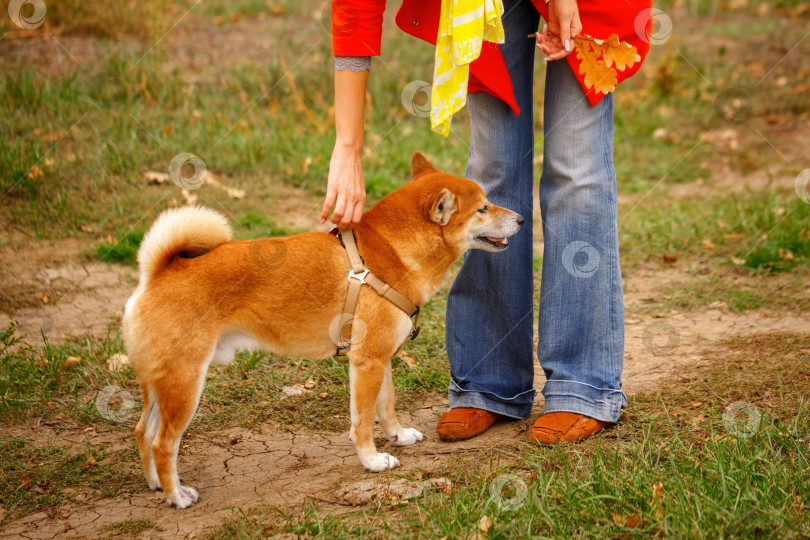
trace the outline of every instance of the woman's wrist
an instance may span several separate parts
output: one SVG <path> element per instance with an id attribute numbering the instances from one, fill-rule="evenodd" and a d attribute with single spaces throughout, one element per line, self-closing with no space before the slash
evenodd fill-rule
<path id="1" fill-rule="evenodd" d="M 353 153 L 359 156 L 362 154 L 363 146 L 363 140 L 362 135 L 360 138 L 354 137 L 337 135 L 336 140 L 335 147 L 342 150 Z"/>

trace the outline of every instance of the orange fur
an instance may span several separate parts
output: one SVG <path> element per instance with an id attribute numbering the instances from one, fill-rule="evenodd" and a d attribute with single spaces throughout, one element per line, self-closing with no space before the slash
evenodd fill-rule
<path id="1" fill-rule="evenodd" d="M 196 409 L 209 365 L 229 362 L 236 350 L 255 347 L 281 354 L 321 358 L 332 356 L 337 348 L 329 327 L 340 313 L 346 293 L 350 264 L 338 238 L 324 233 L 310 233 L 284 238 L 229 242 L 230 229 L 223 217 L 209 209 L 189 207 L 161 214 L 139 249 L 141 281 L 127 304 L 123 324 L 126 347 L 144 392 L 144 410 L 135 432 L 149 486 L 164 489 L 171 504 L 182 509 L 197 501 L 197 491 L 178 483 L 176 465 L 178 444 Z M 438 172 L 419 152 L 411 163 L 414 181 L 388 195 L 364 214 L 355 232 L 358 249 L 368 268 L 415 304 L 423 305 L 435 292 L 447 268 L 468 248 L 500 250 L 506 246 L 486 242 L 482 237 L 507 238 L 518 231 L 523 219 L 512 211 L 487 203 L 483 191 L 474 182 Z M 412 329 L 408 316 L 368 287 L 363 287 L 357 305 L 352 346 L 348 356 L 350 361 L 352 434 L 362 464 L 369 470 L 382 470 L 398 465 L 396 458 L 377 452 L 371 436 L 376 412 L 384 432 L 398 444 L 412 444 L 423 437 L 418 431 L 403 428 L 396 419 L 389 362 Z M 478 211 L 488 204 L 486 214 Z"/>

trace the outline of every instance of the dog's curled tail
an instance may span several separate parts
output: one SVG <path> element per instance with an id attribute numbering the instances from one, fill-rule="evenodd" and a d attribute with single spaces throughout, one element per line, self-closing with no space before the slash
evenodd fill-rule
<path id="1" fill-rule="evenodd" d="M 227 219 L 215 210 L 200 206 L 186 206 L 165 211 L 160 215 L 145 236 L 138 251 L 141 285 L 144 285 L 168 265 L 172 258 L 179 253 L 186 252 L 194 256 L 202 254 L 230 240 L 232 231 Z"/>

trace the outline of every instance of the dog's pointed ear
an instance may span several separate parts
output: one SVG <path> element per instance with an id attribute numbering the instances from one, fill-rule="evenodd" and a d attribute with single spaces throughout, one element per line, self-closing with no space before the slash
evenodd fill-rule
<path id="1" fill-rule="evenodd" d="M 431 199 L 428 213 L 431 221 L 435 222 L 442 226 L 446 225 L 453 213 L 457 210 L 456 197 L 449 189 L 444 188 Z"/>
<path id="2" fill-rule="evenodd" d="M 412 180 L 424 174 L 439 172 L 427 159 L 421 152 L 415 152 L 412 157 L 411 169 L 412 175 Z"/>

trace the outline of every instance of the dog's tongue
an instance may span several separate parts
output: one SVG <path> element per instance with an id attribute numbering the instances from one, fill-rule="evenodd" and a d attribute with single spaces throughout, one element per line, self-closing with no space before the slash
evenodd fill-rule
<path id="1" fill-rule="evenodd" d="M 487 240 L 496 244 L 501 243 L 505 245 L 509 244 L 508 243 L 508 239 L 504 238 L 487 237 Z"/>

